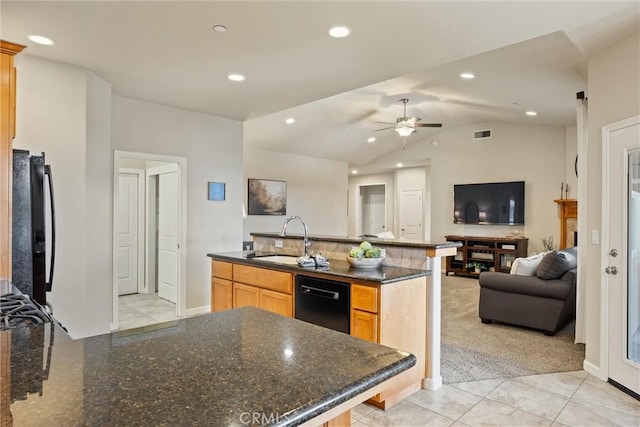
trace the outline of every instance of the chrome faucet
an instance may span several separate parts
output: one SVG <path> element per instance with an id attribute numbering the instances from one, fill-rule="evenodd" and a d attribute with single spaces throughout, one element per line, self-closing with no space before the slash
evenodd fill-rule
<path id="1" fill-rule="evenodd" d="M 279 234 L 282 238 L 286 236 L 286 231 L 289 221 L 296 219 L 301 221 L 303 225 L 304 229 L 303 252 L 303 256 L 308 257 L 307 249 L 311 244 L 311 243 L 308 237 L 308 231 L 307 226 L 302 217 L 298 216 L 289 216 L 285 221 Z"/>

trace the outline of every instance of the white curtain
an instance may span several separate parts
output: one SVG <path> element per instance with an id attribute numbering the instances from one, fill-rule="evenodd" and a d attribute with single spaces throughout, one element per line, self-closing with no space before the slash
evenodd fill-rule
<path id="1" fill-rule="evenodd" d="M 588 133 L 588 103 L 586 98 L 584 99 L 576 99 L 577 121 L 577 152 L 578 156 L 577 169 L 578 173 L 577 184 L 578 214 L 578 265 L 577 272 L 576 307 L 575 343 L 586 343 L 585 330 L 585 326 L 586 291 L 585 287 L 586 267 L 586 257 L 585 250 L 588 232 L 586 228 L 586 217 L 585 217 L 587 201 L 586 181 L 587 177 L 586 168 L 587 161 Z"/>

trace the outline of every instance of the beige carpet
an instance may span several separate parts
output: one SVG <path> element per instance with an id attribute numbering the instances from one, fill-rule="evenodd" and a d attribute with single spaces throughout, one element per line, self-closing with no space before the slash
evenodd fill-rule
<path id="1" fill-rule="evenodd" d="M 584 357 L 584 344 L 574 344 L 574 321 L 569 324 L 554 336 L 546 336 L 542 332 L 519 327 L 501 324 L 482 324 L 478 315 L 479 288 L 478 279 L 453 276 L 442 276 L 442 342 L 441 371 L 444 384 L 499 378 L 578 370 L 582 369 L 582 364 Z"/>

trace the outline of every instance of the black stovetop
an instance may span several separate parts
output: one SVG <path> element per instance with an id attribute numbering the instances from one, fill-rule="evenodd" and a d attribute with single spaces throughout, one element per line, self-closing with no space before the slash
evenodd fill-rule
<path id="1" fill-rule="evenodd" d="M 12 329 L 22 327 L 28 327 L 50 322 L 52 319 L 48 311 L 27 296 L 21 293 L 18 289 L 4 281 L 0 286 L 0 330 Z"/>

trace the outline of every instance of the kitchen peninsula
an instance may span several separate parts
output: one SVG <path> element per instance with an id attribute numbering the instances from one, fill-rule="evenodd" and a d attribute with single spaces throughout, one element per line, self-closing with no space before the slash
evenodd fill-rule
<path id="1" fill-rule="evenodd" d="M 295 305 L 297 296 L 294 285 L 298 277 L 341 282 L 350 288 L 350 335 L 410 352 L 417 357 L 417 366 L 396 378 L 394 387 L 368 401 L 386 410 L 420 388 L 437 389 L 443 384 L 440 372 L 440 283 L 441 257 L 455 254 L 459 242 L 444 242 L 440 243 L 324 236 L 308 236 L 311 243 L 309 253 L 322 253 L 330 262 L 329 268 L 298 267 L 293 257 L 302 255 L 304 236 L 290 235 L 283 237 L 277 233 L 252 233 L 255 251 L 207 254 L 212 258 L 212 311 L 220 311 L 235 307 L 253 305 L 291 317 L 296 317 Z M 349 249 L 366 240 L 386 251 L 383 266 L 372 270 L 351 268 L 345 259 Z"/>
<path id="2" fill-rule="evenodd" d="M 147 327 L 75 340 L 70 339 L 54 322 L 0 331 L 0 402 L 0 425 L 114 425 L 210 425 L 221 426 L 264 425 L 295 426 L 308 422 L 312 425 L 350 425 L 350 408 L 386 387 L 386 382 L 416 363 L 415 357 L 408 353 L 356 339 L 337 332 L 254 308 L 248 307 L 222 313 L 208 314 Z"/>

